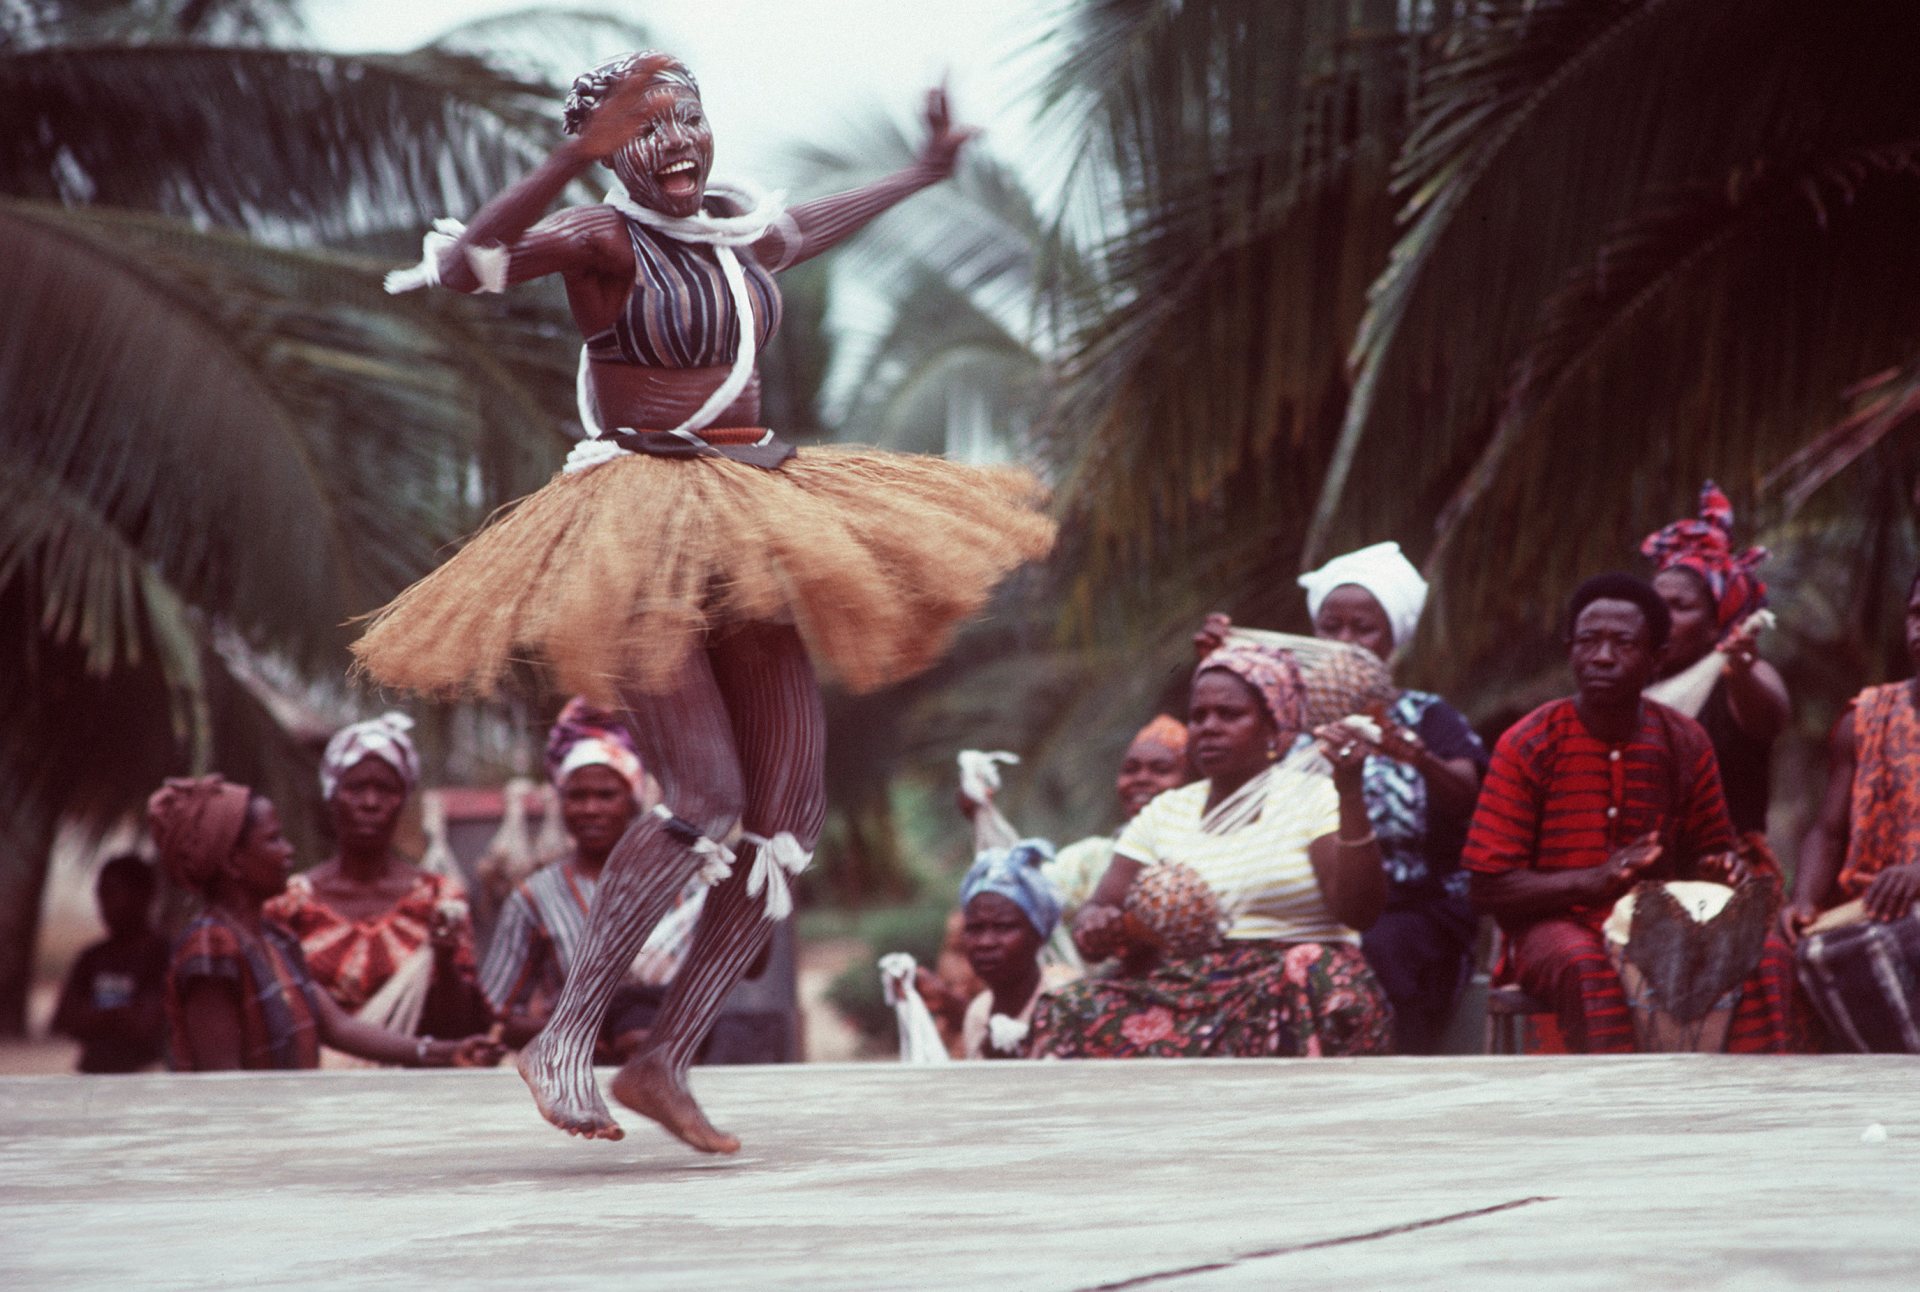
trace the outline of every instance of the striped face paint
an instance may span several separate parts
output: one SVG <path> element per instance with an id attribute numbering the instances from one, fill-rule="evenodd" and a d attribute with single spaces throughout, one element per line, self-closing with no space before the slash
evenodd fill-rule
<path id="1" fill-rule="evenodd" d="M 672 216 L 689 217 L 699 212 L 712 163 L 713 137 L 697 92 L 675 77 L 661 76 L 646 97 L 645 108 L 634 136 L 611 159 L 612 168 L 636 203 Z"/>

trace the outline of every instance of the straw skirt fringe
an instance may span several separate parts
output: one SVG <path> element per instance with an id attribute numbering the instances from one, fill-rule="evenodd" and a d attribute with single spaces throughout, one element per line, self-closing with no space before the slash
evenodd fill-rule
<path id="1" fill-rule="evenodd" d="M 822 669 L 856 692 L 870 690 L 928 668 L 1006 574 L 1051 550 L 1055 526 L 1039 511 L 1044 491 L 1029 473 L 858 447 L 809 447 L 774 471 L 719 458 L 675 459 L 633 455 L 553 480 L 484 527 L 458 554 L 379 611 L 354 649 L 362 669 L 383 685 L 430 694 L 489 693 L 517 662 L 539 665 L 559 688 L 611 702 L 622 685 L 656 692 L 672 685 L 689 653 L 712 630 L 740 622 L 792 622 Z"/>

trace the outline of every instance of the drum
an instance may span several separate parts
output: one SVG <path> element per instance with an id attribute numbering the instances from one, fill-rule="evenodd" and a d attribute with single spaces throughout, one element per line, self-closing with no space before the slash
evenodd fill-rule
<path id="1" fill-rule="evenodd" d="M 1858 1052 L 1920 1053 L 1920 906 L 1898 919 L 1881 922 L 1866 917 L 1863 903 L 1857 899 L 1824 913 L 1809 929 L 1796 957 L 1798 974 L 1812 1004 L 1832 1036 Z"/>
<path id="2" fill-rule="evenodd" d="M 1637 1047 L 1642 1052 L 1723 1052 L 1743 982 L 1758 965 L 1778 902 L 1778 888 L 1770 882 L 1750 880 L 1736 888 L 1705 881 L 1646 881 L 1619 900 L 1602 929 L 1632 1013 Z"/>

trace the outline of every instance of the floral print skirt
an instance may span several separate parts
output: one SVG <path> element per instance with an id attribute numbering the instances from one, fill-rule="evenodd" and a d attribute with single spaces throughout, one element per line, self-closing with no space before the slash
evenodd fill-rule
<path id="1" fill-rule="evenodd" d="M 1240 940 L 1201 954 L 1164 963 L 1145 976 L 1087 979 L 1041 996 L 1036 1007 L 1029 1051 L 1033 1057 L 1086 1058 L 1189 1057 L 1313 1057 L 1391 1053 L 1392 1017 L 1388 1001 L 1357 946 L 1343 943 L 1292 943 Z"/>

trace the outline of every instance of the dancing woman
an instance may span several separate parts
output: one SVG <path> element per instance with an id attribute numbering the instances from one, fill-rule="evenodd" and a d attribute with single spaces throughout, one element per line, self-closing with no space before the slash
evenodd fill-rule
<path id="1" fill-rule="evenodd" d="M 429 692 L 488 691 L 516 659 L 537 659 L 555 685 L 626 709 L 641 757 L 661 782 L 662 806 L 639 818 L 608 859 L 583 947 L 549 1025 L 519 1059 L 542 1114 L 570 1134 L 621 1137 L 591 1078 L 592 1042 L 609 999 L 648 932 L 695 873 L 714 883 L 688 956 L 648 1040 L 613 1080 L 614 1096 L 702 1151 L 733 1152 L 739 1141 L 710 1125 L 686 1086 L 686 1069 L 726 995 L 790 905 L 786 879 L 806 865 L 824 819 L 824 722 L 813 660 L 853 689 L 869 689 L 927 667 L 1006 573 L 1050 549 L 1053 531 L 1030 475 L 853 447 L 791 449 L 761 425 L 755 356 L 777 326 L 781 302 L 773 274 L 825 251 L 904 197 L 948 176 L 970 131 L 952 127 L 943 93 L 929 95 L 926 139 L 916 165 L 865 188 L 791 208 L 708 182 L 714 142 L 692 74 L 670 56 L 642 52 L 577 79 L 565 113 L 569 140 L 530 175 L 487 204 L 465 230 L 444 223 L 416 272 L 395 276 L 395 290 L 430 282 L 472 293 L 559 273 L 586 343 L 580 374 L 581 415 L 590 432 L 559 475 L 381 612 L 356 649 L 367 672 L 387 685 Z M 604 203 L 538 218 L 595 160 L 609 163 L 620 183 Z"/>

